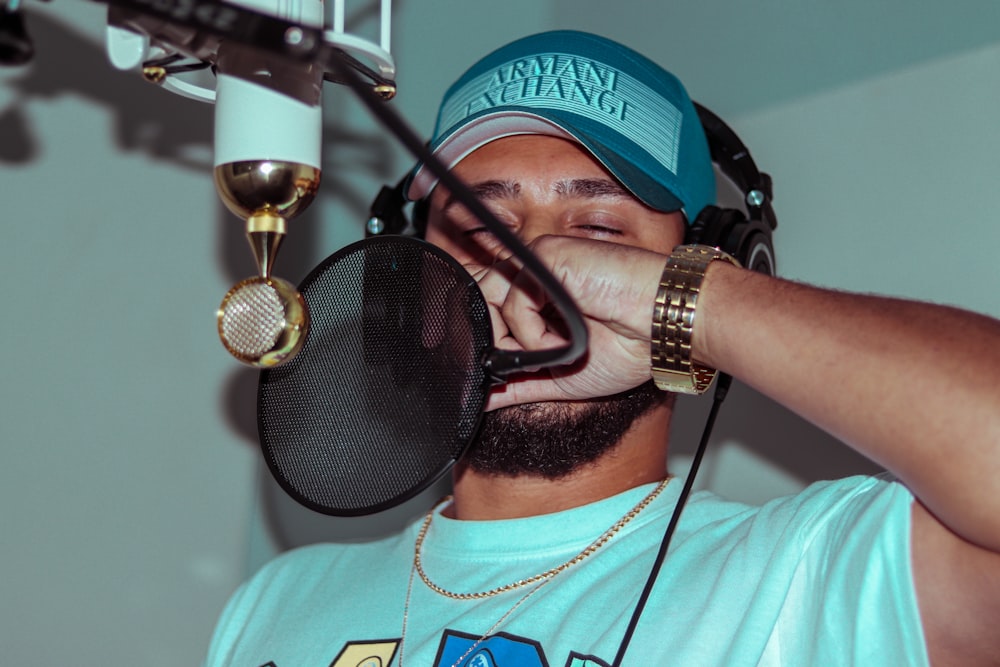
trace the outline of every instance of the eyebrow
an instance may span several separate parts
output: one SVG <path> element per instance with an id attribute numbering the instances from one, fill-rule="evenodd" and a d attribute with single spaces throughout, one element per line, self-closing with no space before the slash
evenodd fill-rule
<path id="1" fill-rule="evenodd" d="M 561 198 L 631 198 L 631 194 L 620 184 L 612 179 L 600 178 L 585 178 L 583 179 L 570 179 L 556 182 L 553 188 L 554 192 Z M 468 185 L 470 189 L 478 198 L 484 200 L 515 199 L 520 198 L 521 188 L 519 183 L 507 180 L 487 180 Z M 446 209 L 461 202 L 453 195 L 449 195 L 442 208 Z"/>
<path id="2" fill-rule="evenodd" d="M 485 200 L 510 199 L 517 199 L 520 194 L 520 185 L 515 182 L 511 181 L 489 180 L 466 185 L 478 199 Z M 456 205 L 461 204 L 461 202 L 453 193 L 449 193 L 441 209 L 446 210 Z"/>
<path id="3" fill-rule="evenodd" d="M 560 197 L 569 198 L 631 197 L 629 193 L 619 182 L 609 179 L 600 178 L 596 179 L 575 179 L 556 183 L 555 191 Z"/>

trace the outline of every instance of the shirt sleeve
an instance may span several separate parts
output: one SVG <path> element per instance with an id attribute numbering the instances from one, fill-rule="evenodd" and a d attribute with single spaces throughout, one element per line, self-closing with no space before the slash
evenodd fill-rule
<path id="1" fill-rule="evenodd" d="M 913 581 L 910 553 L 910 533 L 913 496 L 902 484 L 882 477 L 855 478 L 815 486 L 803 496 L 801 509 L 809 519 L 803 524 L 802 557 L 791 586 L 799 600 L 801 613 L 812 617 L 806 627 L 815 628 L 815 637 L 792 636 L 791 632 L 778 632 L 775 637 L 784 644 L 783 654 L 794 646 L 793 654 L 807 658 L 801 664 L 828 665 L 903 665 L 923 667 L 929 664 Z"/>

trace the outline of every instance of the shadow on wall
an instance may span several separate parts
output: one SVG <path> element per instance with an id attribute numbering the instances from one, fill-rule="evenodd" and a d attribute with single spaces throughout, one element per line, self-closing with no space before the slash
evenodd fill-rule
<path id="1" fill-rule="evenodd" d="M 0 111 L 0 166 L 28 165 L 43 158 L 46 138 L 33 124 L 31 105 L 70 97 L 106 111 L 110 116 L 114 146 L 122 151 L 141 151 L 164 163 L 212 178 L 213 106 L 161 90 L 143 80 L 137 73 L 117 70 L 109 63 L 103 45 L 50 13 L 27 12 L 26 20 L 37 51 L 30 64 L 3 71 L 4 103 Z M 354 226 L 359 237 L 373 197 L 382 183 L 395 182 L 409 164 L 399 165 L 395 140 L 380 128 L 364 122 L 367 115 L 345 87 L 329 83 L 324 86 L 323 178 L 317 201 L 292 223 L 278 258 L 276 273 L 296 284 L 323 258 L 338 248 L 323 246 L 320 224 Z M 256 273 L 241 221 L 218 201 L 214 210 L 205 211 L 205 225 L 216 222 L 216 256 L 223 276 L 234 283 Z M 234 370 L 226 379 L 220 402 L 225 419 L 252 447 L 257 448 L 256 413 L 257 372 L 233 362 Z M 295 504 L 272 481 L 262 466 L 271 486 L 265 491 L 272 526 L 277 535 L 285 524 L 283 502 Z M 346 220 L 324 220 L 324 204 L 334 200 L 347 211 Z M 353 521 L 352 532 L 368 536 L 371 529 Z M 281 544 L 292 544 L 298 537 L 280 538 Z"/>
<path id="2" fill-rule="evenodd" d="M 47 13 L 27 12 L 26 21 L 36 46 L 35 56 L 28 65 L 5 70 L 4 87 L 13 92 L 13 101 L 0 112 L 0 164 L 26 164 L 39 157 L 44 137 L 35 136 L 27 107 L 33 100 L 50 100 L 63 96 L 73 96 L 106 108 L 114 117 L 115 146 L 126 151 L 141 151 L 177 166 L 202 172 L 211 178 L 214 106 L 166 91 L 144 81 L 138 73 L 119 71 L 110 64 L 104 47 Z M 352 131 L 345 121 L 348 91 L 337 84 L 325 84 L 324 117 L 338 122 L 323 122 L 323 181 L 320 196 L 341 199 L 352 214 L 352 224 L 362 224 L 377 188 L 372 187 L 370 192 L 359 192 L 349 181 L 337 179 L 336 174 L 369 176 L 379 182 L 398 179 L 394 158 L 394 140 L 378 129 L 365 132 Z"/>
<path id="3" fill-rule="evenodd" d="M 709 447 L 709 454 L 722 443 L 737 443 L 758 457 L 805 484 L 820 480 L 835 479 L 857 474 L 877 474 L 883 472 L 882 468 L 851 449 L 838 440 L 782 406 L 738 381 L 734 381 L 717 419 Z M 699 398 L 681 397 L 678 401 L 671 437 L 673 445 L 670 453 L 686 456 L 693 455 L 701 436 L 711 403 L 708 395 Z M 717 489 L 717 493 L 725 494 L 725 489 Z"/>
<path id="4" fill-rule="evenodd" d="M 117 146 L 124 150 L 141 150 L 185 168 L 201 170 L 210 169 L 210 150 L 212 138 L 212 106 L 171 94 L 143 81 L 136 73 L 119 71 L 110 64 L 103 46 L 83 36 L 71 27 L 45 13 L 28 13 L 26 22 L 35 43 L 36 53 L 31 62 L 21 68 L 20 75 L 7 78 L 5 85 L 16 93 L 12 105 L 0 113 L 0 163 L 20 164 L 30 162 L 38 156 L 43 138 L 33 135 L 25 105 L 36 99 L 49 100 L 66 95 L 78 97 L 108 109 L 115 116 L 114 133 Z"/>

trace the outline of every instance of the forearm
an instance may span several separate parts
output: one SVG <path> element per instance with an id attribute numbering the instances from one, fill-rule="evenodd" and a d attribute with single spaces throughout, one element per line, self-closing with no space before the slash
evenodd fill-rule
<path id="1" fill-rule="evenodd" d="M 994 491 L 1000 475 L 1000 322 L 961 310 L 910 301 L 833 292 L 773 279 L 728 267 L 716 262 L 706 279 L 694 333 L 694 357 L 743 381 L 821 427 L 899 476 L 938 519 L 968 540 L 1000 552 L 1000 495 Z"/>

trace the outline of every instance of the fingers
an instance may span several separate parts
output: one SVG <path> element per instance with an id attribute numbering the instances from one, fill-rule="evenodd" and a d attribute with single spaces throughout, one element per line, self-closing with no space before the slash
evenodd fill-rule
<path id="1" fill-rule="evenodd" d="M 660 254 L 618 244 L 564 237 L 546 236 L 535 239 L 529 247 L 565 287 L 586 318 L 607 327 L 619 335 L 639 341 L 648 341 L 657 284 L 665 260 Z M 497 259 L 491 266 L 467 266 L 483 293 L 489 306 L 496 346 L 502 349 L 538 350 L 565 345 L 567 341 L 561 318 L 535 280 L 512 259 Z"/>
<path id="2" fill-rule="evenodd" d="M 537 253 L 544 258 L 586 316 L 602 323 L 623 336 L 638 339 L 648 339 L 657 287 L 666 258 L 660 254 L 639 248 L 609 242 L 587 241 L 563 237 L 544 237 L 539 239 Z"/>
<path id="3" fill-rule="evenodd" d="M 487 304 L 491 322 L 494 344 L 497 348 L 514 350 L 523 349 L 512 334 L 502 313 L 505 302 L 511 289 L 511 282 L 505 270 L 498 270 L 494 267 L 466 267 L 477 282 Z"/>
<path id="4" fill-rule="evenodd" d="M 550 324 L 554 325 L 555 321 L 545 304 L 544 295 L 531 278 L 511 261 L 499 261 L 490 267 L 474 266 L 465 267 L 477 282 L 489 309 L 495 344 L 499 349 L 520 350 L 533 350 L 560 345 L 565 342 L 558 334 L 549 332 Z"/>
<path id="5" fill-rule="evenodd" d="M 583 313 L 589 336 L 588 355 L 572 365 L 519 374 L 491 392 L 487 410 L 523 403 L 552 400 L 578 400 L 609 395 L 630 389 L 649 379 L 651 319 L 657 284 L 665 259 L 655 253 L 608 243 L 562 237 L 540 237 L 531 244 L 531 249 L 565 287 Z M 534 279 L 512 259 L 495 261 L 491 266 L 466 267 L 476 280 L 488 304 L 496 347 L 505 350 L 544 350 L 567 344 L 561 318 Z"/>

